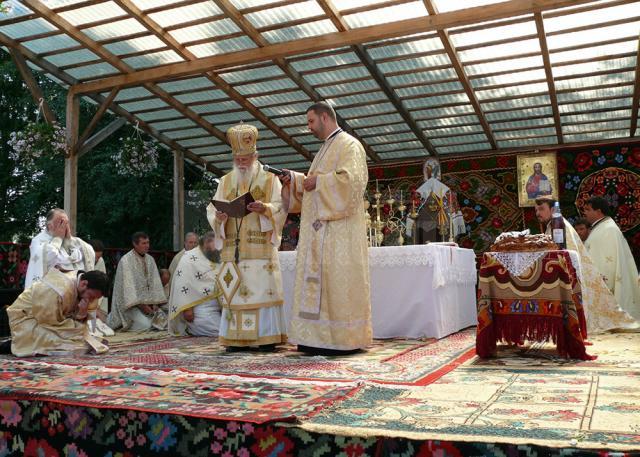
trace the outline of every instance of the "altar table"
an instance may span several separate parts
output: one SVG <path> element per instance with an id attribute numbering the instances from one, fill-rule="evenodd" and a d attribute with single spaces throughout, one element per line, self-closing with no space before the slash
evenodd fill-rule
<path id="1" fill-rule="evenodd" d="M 406 337 L 411 338 L 430 337 L 441 338 L 464 328 L 476 325 L 476 304 L 475 287 L 477 276 L 475 253 L 471 250 L 440 244 L 433 243 L 425 245 L 378 247 L 369 248 L 369 257 L 373 334 L 374 338 Z M 280 258 L 283 282 L 286 322 L 290 321 L 295 273 L 296 251 L 281 251 Z M 362 287 L 356 283 L 352 287 Z"/>
<path id="2" fill-rule="evenodd" d="M 536 341 L 553 341 L 557 346 L 557 351 L 561 356 L 584 360 L 593 360 L 585 351 L 586 324 L 581 297 L 579 273 L 574 266 L 577 256 L 572 256 L 568 250 L 533 253 L 484 253 L 479 273 L 478 308 L 478 324 L 476 342 L 476 353 L 481 357 L 495 356 L 498 340 L 511 344 L 522 344 L 525 340 Z M 525 262 L 513 260 L 525 258 Z"/>

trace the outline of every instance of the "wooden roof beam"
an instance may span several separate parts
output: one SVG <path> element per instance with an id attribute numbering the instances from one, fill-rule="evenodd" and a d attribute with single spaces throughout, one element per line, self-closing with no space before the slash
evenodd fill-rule
<path id="1" fill-rule="evenodd" d="M 204 74 L 215 86 L 223 91 L 234 101 L 244 108 L 296 151 L 308 160 L 312 160 L 312 155 L 302 145 L 298 143 L 292 138 L 280 127 L 265 115 L 246 98 L 237 91 L 220 76 L 212 71 L 208 71 Z M 198 60 L 196 56 L 169 34 L 165 32 L 163 28 L 144 13 L 130 0 L 115 0 L 118 5 L 124 9 L 172 49 L 186 59 L 190 61 Z M 227 143 L 226 134 L 222 140 Z"/>
<path id="2" fill-rule="evenodd" d="M 242 30 L 260 47 L 265 47 L 270 44 L 261 34 L 239 11 L 229 0 L 214 0 L 217 6 Z M 284 58 L 276 58 L 274 61 L 282 71 L 302 89 L 314 102 L 320 101 L 325 99 L 301 76 L 301 74 L 286 62 Z M 367 143 L 351 128 L 346 120 L 336 112 L 338 123 L 347 131 L 361 142 L 368 156 L 375 162 L 379 162 L 380 159 Z"/>
<path id="3" fill-rule="evenodd" d="M 483 129 L 484 133 L 492 147 L 497 150 L 497 144 L 490 126 L 483 111 L 478 98 L 472 86 L 462 63 L 446 29 L 438 29 L 437 32 L 441 40 L 459 80 L 462 85 L 477 116 Z M 432 0 L 422 0 L 425 6 L 430 15 L 439 15 L 437 9 Z"/>
<path id="4" fill-rule="evenodd" d="M 10 54 L 24 81 L 31 93 L 32 97 L 38 108 L 42 107 L 43 115 L 46 123 L 51 124 L 57 121 L 56 117 L 46 100 L 31 70 L 28 66 L 24 57 L 20 50 L 16 48 L 9 47 Z"/>
<path id="5" fill-rule="evenodd" d="M 81 84 L 71 89 L 78 94 L 105 91 L 117 86 L 125 87 L 151 81 L 175 78 L 181 76 L 197 74 L 215 69 L 267 61 L 280 57 L 284 57 L 338 48 L 355 44 L 365 43 L 441 29 L 512 17 L 546 10 L 587 3 L 592 0 L 511 0 L 490 5 L 443 13 L 433 16 L 410 19 L 355 29 L 343 32 L 336 32 L 293 41 L 273 44 L 266 47 L 246 50 L 202 58 L 192 61 L 169 64 L 138 71 L 132 74 L 119 75 Z"/>
<path id="6" fill-rule="evenodd" d="M 125 118 L 133 125 L 137 125 L 148 134 L 175 151 L 179 151 L 183 153 L 186 158 L 206 166 L 208 170 L 220 176 L 224 174 L 222 170 L 214 166 L 209 164 L 175 141 L 163 135 L 144 121 L 135 116 L 114 103 L 108 108 L 117 115 Z M 78 84 L 78 80 L 64 72 L 60 71 L 56 66 L 38 56 L 30 50 L 4 34 L 0 33 L 0 44 L 10 48 L 17 49 L 23 56 L 61 81 L 71 87 Z M 98 94 L 91 94 L 87 96 L 100 104 L 104 103 L 105 98 Z"/>
<path id="7" fill-rule="evenodd" d="M 51 23 L 56 25 L 60 29 L 64 30 L 67 34 L 104 60 L 122 73 L 133 73 L 134 69 L 122 61 L 119 57 L 115 55 L 86 35 L 61 16 L 57 14 L 37 0 L 22 0 L 29 8 Z M 173 97 L 154 83 L 149 82 L 144 84 L 145 88 L 156 95 L 161 99 L 188 118 L 192 120 L 197 124 L 208 132 L 222 141 L 226 142 L 226 135 Z M 71 95 L 77 95 L 71 90 Z"/>
<path id="8" fill-rule="evenodd" d="M 436 149 L 425 135 L 423 131 L 417 124 L 401 100 L 388 82 L 385 76 L 379 69 L 362 44 L 354 44 L 352 48 L 354 52 L 390 101 L 416 137 L 430 155 L 438 156 Z M 317 0 L 320 5 L 327 14 L 339 31 L 346 32 L 351 29 L 331 0 Z"/>
<path id="9" fill-rule="evenodd" d="M 640 108 L 640 36 L 638 42 L 638 47 L 636 59 L 635 80 L 632 104 L 630 134 L 631 138 L 635 136 L 637 132 L 638 116 L 638 111 Z"/>

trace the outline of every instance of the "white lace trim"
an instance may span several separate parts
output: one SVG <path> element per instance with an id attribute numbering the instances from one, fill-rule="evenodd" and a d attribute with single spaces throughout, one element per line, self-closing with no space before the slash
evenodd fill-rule
<path id="1" fill-rule="evenodd" d="M 533 251 L 531 252 L 489 252 L 488 254 L 492 256 L 497 260 L 514 276 L 519 277 L 523 274 L 536 262 L 550 251 Z M 577 272 L 578 280 L 582 282 L 581 270 L 579 257 L 577 251 L 568 251 L 572 264 Z"/>
<path id="2" fill-rule="evenodd" d="M 443 287 L 448 284 L 475 284 L 477 279 L 475 256 L 473 250 L 463 249 L 450 245 L 433 243 L 426 245 L 394 246 L 386 247 L 375 247 L 369 248 L 369 268 L 394 268 L 428 266 L 433 267 L 433 288 Z M 279 253 L 281 271 L 294 271 L 296 264 L 296 251 L 284 251 Z"/>

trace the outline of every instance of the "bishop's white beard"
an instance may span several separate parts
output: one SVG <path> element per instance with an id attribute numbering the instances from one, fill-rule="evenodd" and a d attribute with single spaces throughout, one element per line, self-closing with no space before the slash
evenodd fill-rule
<path id="1" fill-rule="evenodd" d="M 256 159 L 251 166 L 247 167 L 238 167 L 235 163 L 233 166 L 234 173 L 236 174 L 238 184 L 243 186 L 247 186 L 250 182 L 253 175 L 255 171 L 258 166 L 258 163 Z"/>

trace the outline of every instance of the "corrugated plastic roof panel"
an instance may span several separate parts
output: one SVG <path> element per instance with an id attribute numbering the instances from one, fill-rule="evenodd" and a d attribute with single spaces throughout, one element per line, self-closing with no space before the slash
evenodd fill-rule
<path id="1" fill-rule="evenodd" d="M 303 72 L 315 70 L 323 68 L 334 68 L 342 65 L 346 65 L 355 63 L 360 64 L 360 61 L 356 54 L 352 52 L 340 52 L 340 53 L 312 58 L 308 58 L 297 60 L 292 60 L 291 64 L 294 69 L 300 72 Z"/>
<path id="2" fill-rule="evenodd" d="M 604 17 L 608 21 L 631 18 L 639 15 L 638 5 L 634 4 L 624 4 L 611 7 L 604 7 L 595 14 L 591 11 L 577 13 L 548 18 L 544 19 L 545 30 L 547 34 L 568 29 L 572 29 L 578 27 L 583 27 L 588 25 L 595 26 L 603 21 Z"/>
<path id="3" fill-rule="evenodd" d="M 431 119 L 416 122 L 422 128 L 428 128 L 449 127 L 458 125 L 463 124 L 479 124 L 479 120 L 476 114 L 471 115 L 464 115 L 453 117 L 447 117 Z"/>
<path id="4" fill-rule="evenodd" d="M 288 78 L 283 78 L 276 80 L 268 81 L 264 82 L 250 83 L 239 85 L 235 85 L 234 88 L 240 93 L 244 95 L 251 94 L 265 93 L 271 91 L 287 89 L 294 89 L 298 88 L 297 84 Z"/>
<path id="5" fill-rule="evenodd" d="M 566 79 L 556 79 L 555 82 L 556 90 L 561 91 L 561 90 L 578 89 L 584 87 L 592 87 L 606 84 L 630 82 L 633 82 L 635 74 L 633 71 L 628 71 L 624 72 L 618 72 L 614 73 L 583 77 L 578 76 L 574 78 Z"/>
<path id="6" fill-rule="evenodd" d="M 147 30 L 143 25 L 134 18 L 130 18 L 97 26 L 83 30 L 83 33 L 93 40 L 98 41 L 110 39 L 118 37 L 130 35 L 136 33 L 146 32 Z"/>
<path id="7" fill-rule="evenodd" d="M 306 113 L 306 109 L 309 107 L 309 103 L 305 102 L 301 103 L 295 103 L 286 105 L 262 108 L 261 111 L 266 115 L 271 117 L 296 114 L 294 115 L 303 115 Z"/>
<path id="8" fill-rule="evenodd" d="M 344 16 L 344 19 L 350 28 L 357 28 L 369 26 L 418 17 L 429 15 L 422 1 L 412 1 L 412 2 L 395 5 L 376 9 L 368 11 L 364 11 Z"/>
<path id="9" fill-rule="evenodd" d="M 165 109 L 150 112 L 142 113 L 138 114 L 137 117 L 146 122 L 150 122 L 156 120 L 160 120 L 169 118 L 173 118 L 182 116 L 183 115 L 173 108 Z"/>
<path id="10" fill-rule="evenodd" d="M 219 72 L 220 76 L 227 82 L 231 84 L 238 84 L 244 82 L 249 82 L 253 80 L 279 76 L 283 76 L 286 74 L 277 66 L 271 65 L 269 66 L 264 66 L 257 68 L 240 69 L 232 71 Z"/>
<path id="11" fill-rule="evenodd" d="M 274 43 L 290 41 L 329 33 L 338 31 L 330 20 L 326 19 L 294 26 L 264 32 L 263 35 L 270 43 Z"/>
<path id="12" fill-rule="evenodd" d="M 498 3 L 502 0 L 434 0 L 434 2 L 440 12 L 453 11 L 472 7 L 488 5 Z"/>
<path id="13" fill-rule="evenodd" d="M 402 117 L 396 113 L 388 114 L 375 116 L 364 118 L 358 118 L 350 119 L 349 122 L 350 126 L 354 128 L 361 127 L 366 127 L 370 125 L 397 122 L 402 121 Z"/>
<path id="14" fill-rule="evenodd" d="M 551 136 L 556 134 L 556 131 L 554 127 L 549 127 L 547 128 L 535 128 L 523 130 L 519 130 L 503 131 L 498 132 L 494 131 L 494 137 L 498 140 L 505 140 L 515 138 L 533 137 L 540 136 Z"/>
<path id="15" fill-rule="evenodd" d="M 478 142 L 480 143 L 465 144 L 461 145 L 449 146 L 444 146 L 436 147 L 436 151 L 440 154 L 449 154 L 469 152 L 475 151 L 490 150 L 492 149 L 491 145 L 486 142 Z"/>
<path id="16" fill-rule="evenodd" d="M 566 134 L 576 134 L 585 131 L 606 130 L 623 129 L 627 129 L 630 127 L 630 123 L 628 120 L 606 121 L 601 120 L 593 123 L 588 123 L 577 125 L 567 125 L 563 126 L 563 132 Z"/>
<path id="17" fill-rule="evenodd" d="M 240 30 L 234 22 L 230 19 L 222 19 L 216 21 L 194 25 L 170 31 L 170 34 L 181 43 L 189 43 L 198 40 L 221 36 L 239 32 Z"/>
<path id="18" fill-rule="evenodd" d="M 298 90 L 285 93 L 252 97 L 248 99 L 253 104 L 258 107 L 281 103 L 287 103 L 298 102 L 304 100 L 309 100 L 309 96 L 302 91 Z"/>
<path id="19" fill-rule="evenodd" d="M 437 67 L 451 65 L 451 62 L 449 58 L 446 54 L 436 54 L 423 57 L 413 57 L 400 60 L 395 60 L 387 62 L 378 63 L 378 68 L 384 73 L 418 69 L 428 69 L 432 67 Z"/>
<path id="20" fill-rule="evenodd" d="M 247 14 L 245 16 L 252 24 L 256 28 L 266 27 L 271 25 L 283 23 L 301 19 L 324 15 L 324 11 L 316 1 L 305 1 L 307 2 L 294 3 L 287 5 L 267 9 Z"/>
<path id="21" fill-rule="evenodd" d="M 201 58 L 221 54 L 239 51 L 247 49 L 256 48 L 257 46 L 250 37 L 242 36 L 240 37 L 232 38 L 213 42 L 190 46 L 188 48 L 189 51 L 193 53 L 196 57 Z"/>
<path id="22" fill-rule="evenodd" d="M 521 109 L 515 109 L 515 110 L 486 113 L 485 115 L 488 121 L 491 122 L 503 121 L 521 118 L 525 116 L 537 116 L 552 115 L 552 108 L 550 104 L 546 106 L 534 108 L 527 108 L 525 112 Z"/>
<path id="23" fill-rule="evenodd" d="M 483 43 L 492 42 L 498 40 L 510 39 L 537 34 L 535 22 L 532 20 L 525 22 L 519 22 L 515 24 L 504 25 L 484 28 L 477 30 L 465 32 L 454 31 L 449 35 L 454 46 L 458 47 L 471 46 L 475 46 Z M 486 55 L 487 58 L 494 56 Z"/>
<path id="24" fill-rule="evenodd" d="M 215 87 L 209 79 L 205 77 L 197 77 L 193 78 L 188 78 L 175 81 L 163 82 L 158 83 L 158 86 L 169 92 L 174 92 L 194 90 L 208 88 L 213 88 Z M 215 93 L 215 98 L 220 98 L 224 95 L 220 90 Z"/>
<path id="25" fill-rule="evenodd" d="M 149 18 L 156 22 L 163 28 L 193 21 L 221 14 L 222 12 L 213 1 L 203 1 L 191 5 L 187 5 L 176 8 L 169 9 L 150 14 Z"/>
<path id="26" fill-rule="evenodd" d="M 405 100 L 403 102 L 409 109 L 416 108 L 421 108 L 433 106 L 437 106 L 451 104 L 462 104 L 469 103 L 469 99 L 466 93 L 456 93 L 442 96 L 432 96 L 415 99 Z"/>
<path id="27" fill-rule="evenodd" d="M 608 71 L 625 68 L 630 69 L 635 68 L 636 60 L 636 56 L 623 58 L 580 63 L 572 65 L 554 66 L 552 70 L 555 78 L 566 76 L 572 76 L 589 73 L 604 71 Z"/>
<path id="28" fill-rule="evenodd" d="M 188 129 L 176 131 L 165 132 L 164 134 L 168 137 L 174 139 L 186 138 L 196 136 L 206 136 L 211 135 L 207 131 L 202 128 L 191 128 L 193 129 Z"/>
<path id="29" fill-rule="evenodd" d="M 61 12 L 60 15 L 62 17 L 73 25 L 78 26 L 100 20 L 104 20 L 121 16 L 126 15 L 126 12 L 113 1 L 106 1 L 108 2 L 97 3 L 81 8 Z"/>
<path id="30" fill-rule="evenodd" d="M 152 35 L 151 35 L 105 44 L 105 48 L 111 52 L 117 55 L 133 53 L 143 51 L 148 51 L 165 47 L 165 43 L 157 37 Z"/>
<path id="31" fill-rule="evenodd" d="M 434 146 L 441 146 L 454 145 L 458 143 L 462 143 L 483 142 L 487 140 L 486 136 L 483 134 L 474 134 L 472 135 L 467 135 L 459 137 L 443 138 L 435 138 L 431 140 Z"/>
<path id="32" fill-rule="evenodd" d="M 44 32 L 48 32 L 57 30 L 56 27 L 45 20 L 40 18 L 37 18 L 3 26 L 0 26 L 0 32 L 14 39 L 18 39 L 40 34 Z"/>
<path id="33" fill-rule="evenodd" d="M 547 36 L 548 46 L 550 50 L 590 43 L 595 43 L 619 38 L 630 37 L 637 33 L 640 21 L 636 21 L 628 23 L 619 24 L 603 27 L 595 27 L 584 30 Z"/>
<path id="34" fill-rule="evenodd" d="M 546 145 L 551 144 L 557 144 L 557 136 L 546 136 L 548 137 L 532 138 L 523 138 L 515 140 L 497 140 L 498 147 L 508 148 L 524 146 Z"/>
<path id="35" fill-rule="evenodd" d="M 465 62 L 498 58 L 505 58 L 522 54 L 531 53 L 541 53 L 539 42 L 537 38 L 533 39 L 519 40 L 507 43 L 462 50 L 458 52 L 461 61 Z"/>
<path id="36" fill-rule="evenodd" d="M 637 49 L 637 39 L 634 38 L 629 40 L 610 44 L 581 48 L 578 53 L 575 49 L 564 51 L 550 53 L 550 61 L 553 65 L 562 62 L 567 62 L 586 59 L 626 53 L 634 53 Z"/>
<path id="37" fill-rule="evenodd" d="M 122 59 L 124 62 L 135 69 L 139 69 L 158 66 L 171 63 L 183 61 L 185 60 L 173 50 L 163 51 L 154 53 L 150 53 L 140 56 Z"/>
<path id="38" fill-rule="evenodd" d="M 415 149 L 398 151 L 388 152 L 379 152 L 380 157 L 385 160 L 390 159 L 398 159 L 414 157 L 423 157 L 428 155 L 427 151 L 423 149 L 419 149 Z"/>
<path id="39" fill-rule="evenodd" d="M 455 106 L 435 108 L 431 108 L 424 110 L 412 110 L 412 114 L 414 118 L 436 118 L 441 117 L 462 115 L 466 114 L 470 114 L 474 112 L 473 106 L 469 104 Z"/>
<path id="40" fill-rule="evenodd" d="M 59 34 L 57 35 L 48 37 L 24 42 L 23 45 L 30 50 L 37 54 L 64 49 L 67 49 L 78 45 L 78 42 L 65 34 Z M 0 33 L 2 33 L 1 28 L 0 29 Z"/>
<path id="41" fill-rule="evenodd" d="M 598 109 L 619 108 L 631 106 L 631 101 L 627 98 L 619 98 L 621 99 L 603 100 L 591 101 L 583 103 L 577 103 L 564 105 L 560 105 L 559 108 L 560 113 L 569 113 L 577 111 L 584 111 Z"/>
<path id="42" fill-rule="evenodd" d="M 421 148 L 422 144 L 418 141 L 402 141 L 395 144 L 386 144 L 372 145 L 370 148 L 376 152 L 390 152 L 395 149 L 402 148 Z"/>
<path id="43" fill-rule="evenodd" d="M 424 130 L 424 132 L 428 137 L 443 136 L 452 136 L 464 134 L 469 133 L 482 133 L 483 131 L 482 126 L 479 124 L 475 125 L 470 125 L 457 127 L 439 128 L 436 129 L 432 128 Z"/>
<path id="44" fill-rule="evenodd" d="M 626 85 L 628 86 L 609 87 L 598 89 L 567 92 L 557 94 L 558 102 L 578 102 L 583 99 L 614 97 L 633 96 L 633 85 Z"/>
<path id="45" fill-rule="evenodd" d="M 157 129 L 161 131 L 164 130 L 178 128 L 183 128 L 194 127 L 196 124 L 189 119 L 180 119 L 178 120 L 162 121 L 150 123 L 152 127 Z"/>
<path id="46" fill-rule="evenodd" d="M 15 18 L 27 15 L 31 13 L 31 10 L 17 1 L 9 0 L 5 5 L 9 7 L 7 12 L 4 14 L 6 18 Z"/>
<path id="47" fill-rule="evenodd" d="M 108 63 L 97 63 L 99 64 L 88 65 L 80 67 L 73 68 L 66 70 L 68 74 L 77 79 L 82 79 L 89 78 L 93 79 L 97 78 L 101 76 L 110 75 L 119 73 L 119 71 Z"/>
<path id="48" fill-rule="evenodd" d="M 605 139 L 616 138 L 624 138 L 629 136 L 629 130 L 625 129 L 626 130 L 620 130 L 597 132 L 576 134 L 574 135 L 565 135 L 565 139 L 572 142 L 600 141 Z"/>
<path id="49" fill-rule="evenodd" d="M 620 117 L 630 119 L 631 115 L 631 109 L 623 109 L 619 110 L 616 110 L 600 112 L 585 113 L 581 114 L 571 115 L 562 115 L 561 118 L 562 123 L 565 124 L 575 122 L 581 122 L 590 121 L 594 122 L 599 121 L 603 121 Z"/>
<path id="50" fill-rule="evenodd" d="M 435 51 L 444 49 L 442 42 L 437 36 L 433 38 L 424 38 L 413 41 L 387 45 L 385 46 L 371 46 L 367 48 L 367 51 L 371 57 L 375 60 L 419 53 Z"/>
<path id="51" fill-rule="evenodd" d="M 80 50 L 57 54 L 45 57 L 45 59 L 55 65 L 60 66 L 76 64 L 84 62 L 92 61 L 98 59 L 98 56 L 92 52 L 86 49 L 82 49 Z"/>

